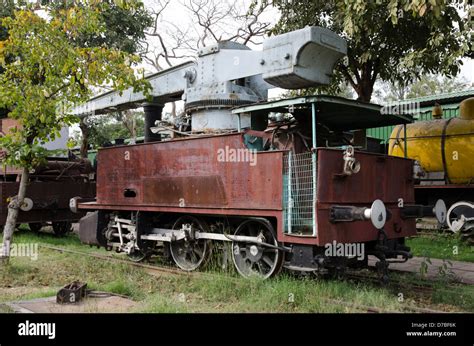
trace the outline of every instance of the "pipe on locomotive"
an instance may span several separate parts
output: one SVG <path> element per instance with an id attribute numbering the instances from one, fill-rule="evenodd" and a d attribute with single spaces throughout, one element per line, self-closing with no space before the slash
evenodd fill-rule
<path id="1" fill-rule="evenodd" d="M 365 207 L 347 206 L 332 206 L 330 210 L 330 221 L 334 223 L 340 222 L 344 222 L 363 221 L 370 220 L 373 226 L 377 229 L 382 229 L 390 215 L 384 204 L 381 200 L 377 199 L 372 204 L 370 208 Z"/>
<path id="2" fill-rule="evenodd" d="M 336 205 L 331 207 L 330 212 L 330 221 L 334 223 L 341 222 L 363 221 L 370 220 L 376 229 L 382 229 L 387 221 L 391 216 L 390 212 L 386 209 L 385 205 L 381 200 L 377 199 L 372 204 L 370 208 L 365 207 L 347 206 L 340 206 Z M 446 223 L 447 210 L 445 202 L 443 200 L 439 199 L 434 206 L 412 205 L 406 205 L 400 208 L 402 219 L 430 217 L 431 216 L 435 216 L 439 223 L 442 224 Z"/>
<path id="3" fill-rule="evenodd" d="M 439 198 L 434 206 L 412 205 L 407 205 L 401 208 L 401 215 L 403 219 L 412 218 L 421 218 L 431 216 L 435 216 L 440 224 L 445 224 L 447 219 L 447 208 L 445 202 Z"/>

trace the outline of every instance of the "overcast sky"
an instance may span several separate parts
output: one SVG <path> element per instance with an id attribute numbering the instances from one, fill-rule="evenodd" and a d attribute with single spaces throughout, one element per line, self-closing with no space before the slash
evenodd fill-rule
<path id="1" fill-rule="evenodd" d="M 465 59 L 464 65 L 462 69 L 461 75 L 465 77 L 466 79 L 470 81 L 474 88 L 474 60 L 472 59 Z"/>

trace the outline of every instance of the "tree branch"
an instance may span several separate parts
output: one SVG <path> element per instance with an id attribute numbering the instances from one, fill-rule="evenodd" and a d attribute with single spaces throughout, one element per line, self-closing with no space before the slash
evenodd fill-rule
<path id="1" fill-rule="evenodd" d="M 355 90 L 357 90 L 358 86 L 353 79 L 349 72 L 349 71 L 348 67 L 342 64 L 340 64 L 340 69 L 346 79 L 350 84 L 353 88 Z"/>

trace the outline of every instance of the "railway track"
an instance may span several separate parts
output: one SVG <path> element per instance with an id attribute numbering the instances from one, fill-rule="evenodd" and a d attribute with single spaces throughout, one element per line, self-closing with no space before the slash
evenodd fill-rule
<path id="1" fill-rule="evenodd" d="M 404 292 L 407 291 L 416 292 L 422 295 L 431 294 L 434 289 L 432 286 L 433 282 L 427 281 L 422 284 L 418 283 L 413 283 L 405 281 L 396 278 L 390 277 L 390 280 L 388 284 L 384 284 L 377 276 L 360 273 L 346 273 L 346 279 L 359 281 L 360 282 L 370 283 L 378 286 L 383 286 L 394 289 L 397 288 L 402 288 Z"/>
<path id="2" fill-rule="evenodd" d="M 435 230 L 424 230 L 422 231 L 417 231 L 415 238 L 416 237 L 421 237 L 434 238 L 443 237 L 447 238 L 456 236 L 452 233 L 449 233 L 441 231 Z"/>
<path id="3" fill-rule="evenodd" d="M 462 282 L 443 283 L 443 287 L 435 286 L 438 282 L 432 280 L 426 279 L 416 282 L 410 282 L 411 278 L 399 278 L 391 276 L 388 284 L 384 284 L 375 276 L 362 273 L 350 273 L 346 275 L 346 279 L 353 280 L 364 283 L 368 282 L 374 286 L 387 288 L 397 295 L 403 294 L 403 299 L 409 298 L 416 299 L 431 299 L 433 293 L 443 293 L 452 294 L 453 290 L 462 286 L 470 286 Z M 404 309 L 408 312 L 431 313 L 444 313 L 447 311 L 442 311 L 425 308 L 421 308 L 413 306 L 405 306 Z M 404 276 L 411 273 L 405 272 L 397 272 Z"/>
<path id="4" fill-rule="evenodd" d="M 321 298 L 321 300 L 334 304 L 350 308 L 353 308 L 363 312 L 372 313 L 402 313 L 399 311 L 384 310 L 373 306 L 361 305 L 340 300 L 334 299 Z M 446 311 L 438 310 L 408 306 L 403 306 L 403 312 L 411 313 L 428 313 L 432 314 L 447 313 Z"/>
<path id="5" fill-rule="evenodd" d="M 113 256 L 67 249 L 55 246 L 40 244 L 40 247 L 54 251 L 99 259 L 100 260 L 123 264 L 136 267 L 143 269 L 152 275 L 161 274 L 179 276 L 201 276 L 213 278 L 221 275 L 219 274 L 200 272 L 185 272 L 181 270 L 157 265 L 153 265 L 141 263 L 137 263 L 129 260 L 117 258 Z M 426 313 L 446 313 L 446 311 L 415 307 L 410 305 L 404 305 L 401 311 L 381 309 L 377 307 L 357 304 L 339 299 L 335 299 L 320 297 L 319 299 L 327 303 L 368 313 L 398 313 L 403 312 Z M 368 281 L 380 284 L 380 280 L 373 276 L 353 273 L 349 273 L 346 278 L 359 280 L 365 283 Z M 426 285 L 414 285 L 409 288 L 417 290 L 425 294 L 434 289 Z M 243 279 L 229 277 L 230 279 L 238 281 Z M 406 289 L 406 283 L 399 282 Z"/>
<path id="6" fill-rule="evenodd" d="M 144 269 L 161 273 L 171 274 L 176 275 L 196 275 L 196 273 L 183 272 L 183 271 L 176 269 L 159 266 L 157 266 L 141 263 L 137 263 L 129 260 L 121 259 L 107 255 L 98 254 L 85 252 L 46 245 L 40 244 L 39 246 L 43 248 L 63 253 L 68 253 L 77 255 L 90 257 L 112 262 L 126 264 L 132 266 L 139 267 Z"/>

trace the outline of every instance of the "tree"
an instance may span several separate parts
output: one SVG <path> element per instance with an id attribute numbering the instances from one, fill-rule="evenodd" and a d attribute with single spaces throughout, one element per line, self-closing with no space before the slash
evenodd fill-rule
<path id="1" fill-rule="evenodd" d="M 145 54 L 147 48 L 144 44 L 145 34 L 145 30 L 152 25 L 153 19 L 150 13 L 143 5 L 141 1 L 132 2 L 133 6 L 124 6 L 124 2 L 108 0 L 104 0 L 97 3 L 99 19 L 103 25 L 101 32 L 83 32 L 75 37 L 72 42 L 75 46 L 82 47 L 99 46 L 113 48 L 132 54 L 137 54 L 141 55 Z M 97 123 L 94 121 L 88 121 L 84 118 L 81 118 L 80 127 L 82 135 L 81 148 L 81 157 L 86 158 L 89 145 L 90 136 L 93 136 L 99 132 L 90 127 Z M 48 1 L 50 10 L 54 11 L 56 16 L 61 17 L 65 10 L 74 6 L 74 1 Z M 108 115 L 104 115 L 102 120 L 107 122 L 109 117 Z"/>
<path id="2" fill-rule="evenodd" d="M 141 1 L 135 1 L 134 5 L 126 7 L 118 1 L 114 0 L 101 0 L 97 4 L 99 11 L 99 18 L 103 25 L 101 32 L 85 32 L 74 39 L 74 44 L 80 47 L 95 46 L 103 46 L 120 50 L 132 54 L 140 54 L 145 53 L 146 47 L 141 43 L 145 36 L 145 29 L 152 25 L 153 19 L 151 15 Z M 74 1 L 54 0 L 48 1 L 50 10 L 58 12 L 74 6 Z M 59 16 L 65 11 L 55 14 Z"/>
<path id="3" fill-rule="evenodd" d="M 13 0 L 0 0 L 0 19 L 7 17 L 10 17 L 13 13 L 15 9 L 15 1 Z M 8 35 L 8 31 L 6 27 L 1 24 L 1 21 L 0 24 L 0 41 L 2 41 L 6 39 Z M 1 70 L 1 65 L 0 68 Z"/>
<path id="4" fill-rule="evenodd" d="M 103 146 L 115 140 L 120 138 L 124 139 L 140 137 L 144 136 L 144 116 L 143 112 L 138 112 L 130 110 L 111 114 L 105 118 L 104 115 L 88 116 L 86 121 L 90 131 L 88 137 L 89 146 L 95 149 Z M 75 141 L 78 142 L 80 138 L 74 136 Z"/>
<path id="5" fill-rule="evenodd" d="M 315 1 L 296 0 L 292 1 L 276 0 L 271 2 L 281 11 L 281 18 L 271 32 L 281 33 L 313 25 L 329 28 L 345 38 L 348 43 L 348 56 L 335 67 L 334 83 L 325 90 L 333 91 L 343 82 L 349 83 L 357 93 L 359 100 L 370 102 L 374 89 L 374 85 L 377 80 L 396 82 L 406 85 L 424 74 L 442 74 L 452 78 L 459 72 L 461 58 L 469 53 L 473 28 L 461 14 L 467 12 L 467 2 L 455 0 L 446 1 L 430 0 L 378 0 L 374 1 L 358 0 L 349 1 L 341 0 Z M 254 5 L 261 3 L 266 6 L 267 1 L 260 2 L 255 0 Z"/>
<path id="6" fill-rule="evenodd" d="M 1 0 L 0 3 L 0 18 L 10 17 L 13 13 L 15 7 L 14 2 L 13 0 Z M 0 22 L 0 41 L 2 41 L 6 39 L 8 35 L 8 31 L 6 27 L 4 27 Z M 0 65 L 0 72 L 1 70 L 2 69 Z"/>
<path id="7" fill-rule="evenodd" d="M 9 109 L 9 117 L 18 120 L 21 125 L 10 134 L 0 138 L 0 145 L 6 153 L 3 162 L 10 166 L 21 167 L 22 171 L 18 195 L 11 199 L 6 223 L 4 230 L 2 262 L 8 262 L 10 246 L 18 215 L 25 196 L 30 170 L 40 163 L 44 163 L 47 153 L 42 144 L 57 137 L 61 128 L 77 122 L 77 118 L 67 113 L 74 104 L 81 104 L 90 98 L 92 93 L 91 89 L 107 85 L 121 91 L 132 86 L 135 91 L 144 91 L 147 95 L 151 85 L 143 78 L 138 78 L 133 67 L 140 61 L 139 57 L 116 49 L 97 46 L 80 47 L 73 42 L 78 38 L 91 33 L 99 35 L 104 29 L 97 1 L 76 1 L 74 6 L 50 12 L 47 19 L 39 16 L 35 10 L 29 7 L 15 11 L 12 17 L 3 18 L 2 24 L 8 31 L 8 36 L 2 43 L 3 48 L 0 58 L 4 71 L 0 76 L 0 108 Z"/>
<path id="8" fill-rule="evenodd" d="M 132 1 L 132 6 L 125 6 L 120 1 L 104 0 L 96 3 L 98 10 L 99 19 L 103 23 L 103 27 L 100 33 L 94 32 L 83 32 L 75 37 L 72 43 L 80 47 L 101 46 L 113 48 L 132 54 L 136 53 L 140 55 L 146 53 L 146 47 L 142 44 L 145 37 L 145 29 L 152 25 L 153 19 L 150 14 L 141 1 Z M 89 145 L 89 138 L 98 132 L 90 127 L 97 122 L 88 121 L 84 118 L 81 118 L 80 127 L 82 135 L 81 138 L 81 157 L 87 157 L 87 152 Z M 56 17 L 61 18 L 66 13 L 65 10 L 74 6 L 75 2 L 71 0 L 43 0 L 41 2 L 48 11 L 54 11 Z M 11 15 L 16 5 L 14 0 L 0 0 L 4 2 L 2 8 L 0 8 L 0 18 Z M 110 115 L 104 115 L 102 120 L 107 122 Z M 0 116 L 6 116 L 6 112 L 0 110 Z M 2 38 L 2 31 L 0 31 L 0 41 Z M 4 29 L 5 37 L 6 33 L 6 29 Z"/>
<path id="9" fill-rule="evenodd" d="M 171 0 L 154 0 L 149 8 L 153 18 L 153 23 L 146 33 L 147 41 L 143 43 L 148 46 L 145 61 L 157 71 L 173 66 L 178 60 L 194 58 L 200 48 L 222 41 L 234 41 L 246 45 L 250 44 L 257 45 L 261 44 L 263 36 L 267 33 L 270 28 L 271 22 L 262 19 L 268 8 L 268 4 L 257 7 L 251 5 L 251 0 L 183 0 L 177 4 L 175 3 L 171 4 Z M 189 25 L 182 27 L 167 19 L 167 11 L 174 4 L 174 10 L 181 10 L 182 14 L 189 18 Z"/>
<path id="10" fill-rule="evenodd" d="M 10 17 L 13 13 L 15 6 L 15 4 L 13 0 L 0 0 L 0 55 L 1 55 L 4 49 L 2 41 L 6 39 L 8 35 L 8 33 L 7 28 L 6 28 L 2 25 L 1 24 L 1 19 L 6 17 Z M 1 109 L 0 107 L 0 118 L 5 118 L 8 112 L 6 109 Z M 4 73 L 3 72 L 3 68 L 0 63 L 0 74 Z"/>

